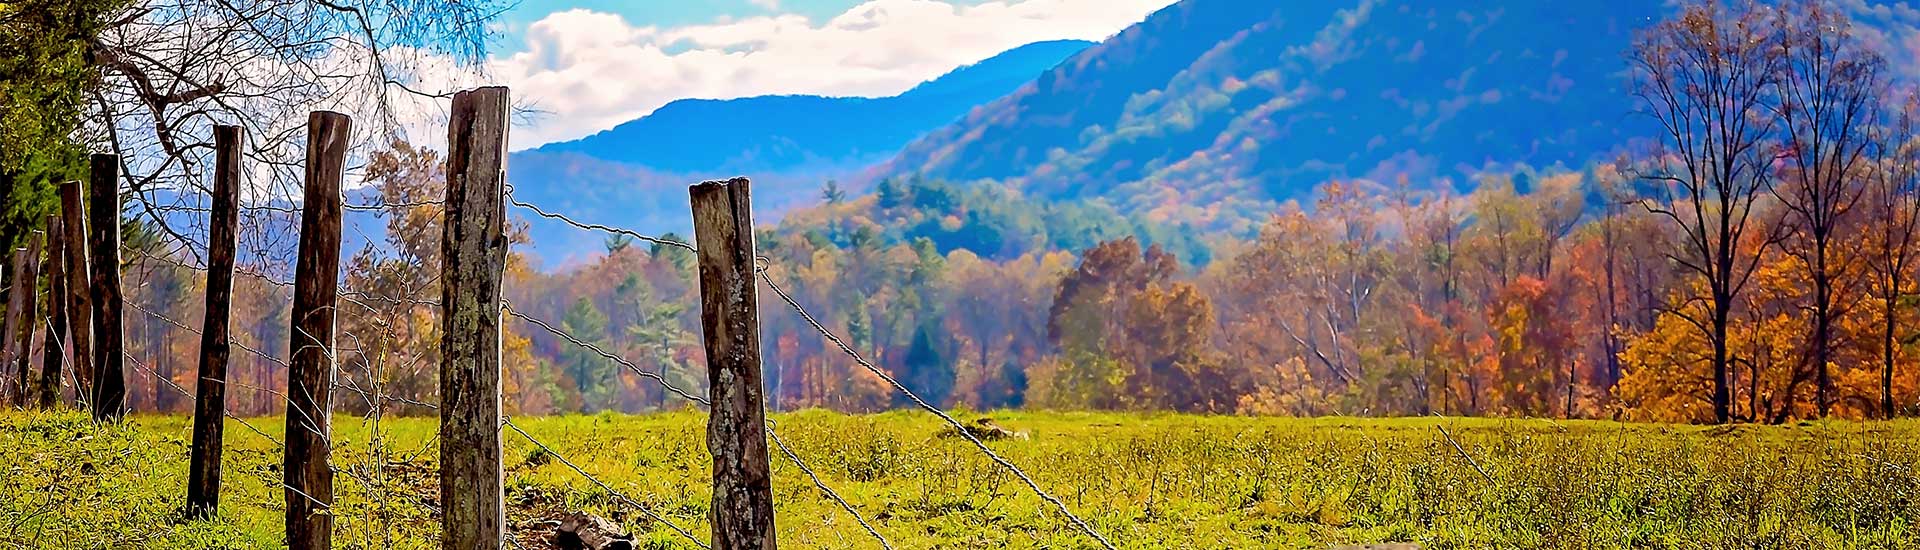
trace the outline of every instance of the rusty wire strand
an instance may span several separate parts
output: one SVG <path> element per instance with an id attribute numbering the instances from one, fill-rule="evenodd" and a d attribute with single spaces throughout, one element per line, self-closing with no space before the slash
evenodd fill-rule
<path id="1" fill-rule="evenodd" d="M 1038 483 L 1018 467 L 995 452 L 957 420 L 943 410 L 927 402 L 907 388 L 882 369 L 863 358 L 847 344 L 818 321 L 769 277 L 766 267 L 755 266 L 760 279 L 794 311 L 823 337 L 836 346 L 858 364 L 888 383 L 911 400 L 919 407 L 942 419 L 989 458 L 1023 481 L 1034 493 L 1050 503 L 1077 527 L 1108 550 L 1118 550 L 1115 546 L 1083 519 L 1076 515 L 1061 501 L 1041 488 Z"/>

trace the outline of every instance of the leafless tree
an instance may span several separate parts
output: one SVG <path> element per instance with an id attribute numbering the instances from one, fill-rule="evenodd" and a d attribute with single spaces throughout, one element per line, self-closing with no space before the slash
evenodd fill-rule
<path id="1" fill-rule="evenodd" d="M 1839 232 L 1862 196 L 1861 169 L 1869 161 L 1870 131 L 1885 62 L 1879 54 L 1855 39 L 1846 16 L 1818 0 L 1808 0 L 1788 5 L 1775 19 L 1775 38 L 1782 53 L 1776 107 L 1788 169 L 1772 188 L 1803 243 L 1789 247 L 1806 263 L 1813 286 L 1811 359 L 1817 374 L 1816 404 L 1819 416 L 1826 417 L 1832 403 L 1833 320 L 1846 304 L 1835 304 L 1836 286 L 1852 280 L 1841 277 L 1849 255 L 1835 255 L 1833 248 Z"/>
<path id="2" fill-rule="evenodd" d="M 1729 373 L 1728 325 L 1736 302 L 1758 264 L 1761 250 L 1774 239 L 1755 218 L 1757 200 L 1768 187 L 1771 151 L 1768 141 L 1778 121 L 1769 105 L 1783 61 L 1771 35 L 1770 10 L 1749 4 L 1731 9 L 1713 2 L 1688 6 L 1678 17 L 1641 32 L 1634 40 L 1630 61 L 1633 71 L 1632 91 L 1661 129 L 1660 147 L 1645 178 L 1657 189 L 1641 203 L 1646 210 L 1671 222 L 1680 232 L 1666 256 L 1684 271 L 1702 278 L 1707 291 L 1665 311 L 1701 329 L 1712 345 L 1712 404 L 1716 421 L 1725 422 L 1732 418 Z M 1766 240 L 1760 247 L 1743 247 L 1742 242 L 1757 236 Z M 1705 305 L 1704 315 L 1695 307 Z"/>
<path id="3" fill-rule="evenodd" d="M 1892 391 L 1892 375 L 1896 360 L 1896 345 L 1902 340 L 1898 307 L 1901 300 L 1910 295 L 1910 275 L 1920 252 L 1920 184 L 1920 144 L 1915 144 L 1916 116 L 1920 116 L 1920 105 L 1910 96 L 1897 111 L 1891 113 L 1887 122 L 1878 126 L 1874 139 L 1877 143 L 1865 203 L 1872 221 L 1869 231 L 1873 231 L 1867 256 L 1871 282 L 1867 291 L 1884 308 L 1880 338 L 1882 358 L 1880 413 L 1890 419 L 1895 413 Z"/>
<path id="4" fill-rule="evenodd" d="M 356 115 L 359 144 L 385 144 L 402 131 L 403 121 L 438 108 L 451 74 L 475 75 L 489 39 L 486 23 L 512 3 L 500 0 L 138 0 L 114 17 L 89 50 L 89 60 L 103 75 L 93 94 L 82 139 L 99 149 L 120 154 L 125 187 L 133 196 L 134 214 L 158 227 L 176 251 L 198 257 L 186 234 L 203 228 L 180 226 L 198 216 L 168 216 L 176 210 L 206 207 L 188 196 L 205 196 L 203 183 L 213 124 L 237 124 L 245 127 L 247 175 L 243 203 L 281 205 L 283 210 L 249 209 L 243 216 L 243 252 L 262 259 L 291 253 L 281 243 L 291 232 L 292 214 L 284 209 L 299 196 L 301 146 L 307 111 L 326 108 Z"/>

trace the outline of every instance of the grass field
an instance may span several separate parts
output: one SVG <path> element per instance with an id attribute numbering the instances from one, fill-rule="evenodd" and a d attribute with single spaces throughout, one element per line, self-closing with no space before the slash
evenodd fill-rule
<path id="1" fill-rule="evenodd" d="M 1919 422 L 1821 424 L 1783 427 L 1702 427 L 1535 420 L 1429 419 L 1289 419 L 1155 415 L 992 412 L 997 423 L 1031 435 L 989 443 L 1122 548 L 1323 548 L 1340 543 L 1411 542 L 1435 548 L 1920 548 Z M 225 496 L 217 521 L 180 521 L 190 425 L 185 417 L 135 416 L 123 426 L 96 428 L 77 414 L 0 413 L 0 548 L 272 548 L 280 545 L 279 451 L 267 438 L 229 421 Z M 1094 548 L 1025 487 L 961 439 L 944 435 L 938 420 L 917 412 L 856 416 L 810 411 L 776 415 L 781 435 L 828 484 L 850 500 L 896 548 Z M 704 448 L 703 415 L 687 412 L 644 416 L 576 416 L 515 420 L 566 458 L 676 524 L 704 537 L 710 461 Z M 383 425 L 386 468 L 371 470 L 369 431 L 358 417 L 340 416 L 336 428 L 337 548 L 436 548 L 434 419 L 388 419 Z M 508 520 L 519 527 L 575 509 L 621 520 L 649 548 L 695 548 L 666 526 L 618 505 L 615 498 L 509 430 L 505 437 Z M 772 466 L 782 548 L 880 548 L 879 544 L 777 452 Z M 282 420 L 262 417 L 251 423 L 278 439 Z M 521 544 L 545 549 L 537 533 L 520 529 Z"/>

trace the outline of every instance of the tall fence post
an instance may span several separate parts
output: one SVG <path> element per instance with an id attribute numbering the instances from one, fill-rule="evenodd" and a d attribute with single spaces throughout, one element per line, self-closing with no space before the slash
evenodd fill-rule
<path id="1" fill-rule="evenodd" d="M 53 409 L 56 405 L 66 351 L 71 345 L 68 335 L 66 308 L 67 295 L 65 266 L 67 262 L 64 230 L 61 216 L 54 214 L 46 216 L 47 249 L 43 267 L 48 283 L 47 303 L 45 307 L 47 314 L 48 330 L 44 345 L 43 362 L 36 396 L 38 407 L 42 409 Z"/>
<path id="2" fill-rule="evenodd" d="M 120 282 L 120 205 L 118 189 L 119 161 L 115 154 L 95 154 L 91 157 L 88 213 L 89 217 L 89 238 L 94 348 L 91 404 L 95 421 L 119 420 L 125 413 L 123 298 Z"/>
<path id="3" fill-rule="evenodd" d="M 15 290 L 21 296 L 19 314 L 20 324 L 12 367 L 16 371 L 15 384 L 17 391 L 12 394 L 12 405 L 17 408 L 24 408 L 28 401 L 32 353 L 31 346 L 39 324 L 37 320 L 38 274 L 42 244 L 43 232 L 37 230 L 29 233 L 28 242 L 21 264 L 15 272 L 17 276 Z"/>
<path id="4" fill-rule="evenodd" d="M 754 240 L 748 179 L 703 182 L 689 188 L 697 244 L 704 342 L 708 361 L 711 401 L 708 425 L 708 446 L 713 459 L 713 502 L 709 513 L 713 550 L 772 550 L 777 549 L 767 447 L 758 322 Z"/>
<path id="5" fill-rule="evenodd" d="M 286 531 L 289 550 L 330 550 L 333 519 L 333 478 L 330 461 L 332 386 L 335 374 L 335 324 L 342 224 L 341 185 L 350 131 L 350 116 L 319 110 L 309 116 L 306 150 L 305 185 L 291 318 L 291 348 L 283 473 L 286 486 Z"/>
<path id="6" fill-rule="evenodd" d="M 85 207 L 82 197 L 82 187 L 80 181 L 66 181 L 60 188 L 63 242 L 66 253 L 66 268 L 65 301 L 70 338 L 71 368 L 75 382 L 74 399 L 76 403 L 89 402 L 92 391 L 92 298 L 89 291 L 90 247 L 86 237 Z"/>
<path id="7" fill-rule="evenodd" d="M 442 361 L 440 377 L 440 474 L 442 549 L 500 548 L 504 538 L 503 473 L 501 466 L 501 285 L 506 249 L 503 185 L 508 125 L 509 93 L 506 87 L 486 87 L 457 93 L 453 98 L 448 139 L 448 159 L 442 246 Z"/>
<path id="8" fill-rule="evenodd" d="M 214 128 L 216 156 L 210 215 L 204 314 L 193 423 L 193 436 L 187 492 L 187 512 L 190 517 L 205 518 L 216 514 L 219 501 L 224 420 L 226 412 L 226 383 L 230 349 L 229 335 L 231 294 L 235 258 L 242 132 L 239 126 L 219 125 Z"/>
<path id="9" fill-rule="evenodd" d="M 19 348 L 19 339 L 15 336 L 20 332 L 23 321 L 31 323 L 31 315 L 22 315 L 25 305 L 25 295 L 31 292 L 26 274 L 27 254 L 25 248 L 11 249 L 8 255 L 7 276 L 7 296 L 4 320 L 0 325 L 0 355 L 0 397 L 6 395 L 4 391 L 6 384 L 4 375 L 5 369 L 13 365 L 15 356 L 24 355 L 28 352 Z"/>

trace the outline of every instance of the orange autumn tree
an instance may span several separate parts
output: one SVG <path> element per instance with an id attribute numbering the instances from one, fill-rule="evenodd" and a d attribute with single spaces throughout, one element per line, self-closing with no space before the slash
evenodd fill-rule
<path id="1" fill-rule="evenodd" d="M 1752 279 L 1754 291 L 1744 294 L 1727 326 L 1729 358 L 1729 415 L 1732 420 L 1755 422 L 1780 422 L 1817 413 L 1802 402 L 1811 397 L 1814 374 L 1807 360 L 1809 347 L 1804 328 L 1811 315 L 1803 305 L 1810 288 L 1801 258 L 1777 250 L 1763 254 Z M 1712 350 L 1696 320 L 1705 314 L 1706 303 L 1693 297 L 1703 283 L 1696 279 L 1692 290 L 1676 290 L 1669 295 L 1669 312 L 1660 315 L 1653 329 L 1630 340 L 1622 356 L 1624 376 L 1614 393 L 1628 408 L 1627 418 L 1635 420 L 1694 422 L 1715 422 L 1713 370 L 1706 350 Z"/>
<path id="2" fill-rule="evenodd" d="M 1030 376 L 1027 401 L 1041 407 L 1124 409 L 1162 409 L 1222 412 L 1231 411 L 1237 400 L 1237 375 L 1208 354 L 1214 317 L 1211 301 L 1194 284 L 1170 280 L 1179 269 L 1176 259 L 1157 246 L 1143 247 L 1132 237 L 1099 244 L 1082 255 L 1081 263 L 1062 280 L 1049 313 L 1048 336 L 1062 354 Z"/>

